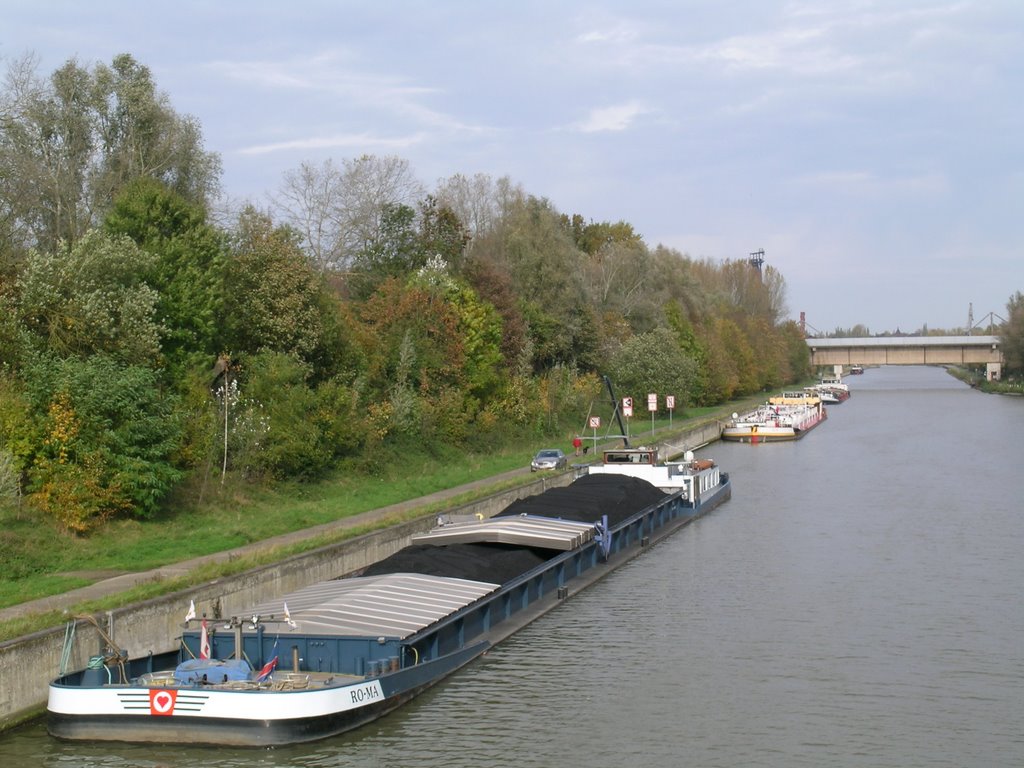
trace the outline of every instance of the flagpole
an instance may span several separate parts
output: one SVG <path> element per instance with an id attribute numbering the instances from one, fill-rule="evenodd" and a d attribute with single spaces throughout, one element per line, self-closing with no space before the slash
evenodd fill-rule
<path id="1" fill-rule="evenodd" d="M 207 659 L 211 658 L 211 651 L 209 639 L 207 621 L 204 614 L 201 625 L 201 630 L 199 654 L 199 659 Z"/>

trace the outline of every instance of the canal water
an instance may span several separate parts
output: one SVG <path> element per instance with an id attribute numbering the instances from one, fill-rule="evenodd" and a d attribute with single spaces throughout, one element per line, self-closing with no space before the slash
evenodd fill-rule
<path id="1" fill-rule="evenodd" d="M 700 450 L 730 471 L 734 484 L 732 500 L 572 599 L 398 712 L 358 732 L 311 745 L 269 750 L 63 744 L 49 739 L 41 722 L 0 737 L 4 765 L 53 767 L 292 766 L 586 768 L 669 767 L 1008 767 L 1024 766 L 1024 464 L 1017 441 L 1024 432 L 1024 400 L 986 395 L 968 388 L 937 367 L 887 367 L 847 378 L 854 396 L 829 410 L 829 420 L 798 443 L 755 446 L 717 443 Z"/>

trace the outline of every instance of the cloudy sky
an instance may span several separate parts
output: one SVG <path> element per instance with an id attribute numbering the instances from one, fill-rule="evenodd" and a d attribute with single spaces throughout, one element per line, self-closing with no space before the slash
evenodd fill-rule
<path id="1" fill-rule="evenodd" d="M 226 193 L 261 203 L 298 164 L 372 154 L 404 157 L 427 187 L 452 174 L 506 176 L 562 211 L 596 221 L 628 221 L 650 246 L 665 244 L 695 258 L 744 259 L 759 249 L 786 280 L 789 315 L 823 332 L 864 323 L 872 331 L 965 327 L 971 307 L 977 323 L 993 312 L 1005 318 L 1008 297 L 1024 288 L 1024 2 L 1017 0 L 595 0 L 262 1 L 0 0 L 0 64 L 34 52 L 45 75 L 72 57 L 89 66 L 126 51 L 148 67 L 176 110 L 199 118 L 207 148 L 222 155 Z"/>

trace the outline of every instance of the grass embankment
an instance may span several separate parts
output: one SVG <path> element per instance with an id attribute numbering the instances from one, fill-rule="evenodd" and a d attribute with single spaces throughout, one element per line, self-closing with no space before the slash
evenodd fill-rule
<path id="1" fill-rule="evenodd" d="M 3 545 L 0 576 L 0 608 L 77 589 L 115 574 L 141 572 L 271 539 L 276 536 L 342 520 L 366 512 L 525 468 L 538 447 L 559 446 L 559 440 L 533 440 L 523 443 L 497 447 L 485 454 L 449 453 L 442 456 L 407 454 L 374 476 L 342 471 L 316 484 L 283 484 L 270 488 L 230 481 L 222 486 L 219 477 L 209 480 L 205 489 L 192 488 L 195 500 L 171 505 L 167 513 L 155 519 L 112 521 L 85 537 L 72 537 L 24 507 L 0 511 L 0 541 Z M 528 471 L 518 478 L 490 483 L 433 507 L 423 504 L 402 515 L 368 526 L 340 528 L 286 546 L 262 548 L 252 554 L 197 567 L 183 576 L 144 583 L 104 599 L 75 606 L 73 613 L 97 612 L 179 590 L 401 521 L 454 507 L 509 486 L 532 481 Z M 628 426 L 632 444 L 652 439 L 668 440 L 709 418 L 722 418 L 746 403 L 734 403 L 726 407 L 687 410 L 686 418 L 654 419 L 634 418 Z M 64 622 L 64 612 L 56 611 L 0 623 L 0 641 Z M 758 395 L 750 404 L 764 400 Z"/>
<path id="2" fill-rule="evenodd" d="M 975 388 L 987 393 L 1024 396 L 1024 380 L 1018 380 L 1012 377 L 1005 380 L 991 381 L 987 380 L 983 371 L 969 369 L 956 366 L 947 366 L 947 370 L 955 377 Z"/>

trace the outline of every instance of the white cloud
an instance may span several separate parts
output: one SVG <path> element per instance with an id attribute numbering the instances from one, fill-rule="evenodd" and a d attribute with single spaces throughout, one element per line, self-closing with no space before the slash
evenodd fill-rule
<path id="1" fill-rule="evenodd" d="M 699 58 L 712 62 L 716 61 L 738 70 L 776 70 L 804 76 L 819 76 L 858 69 L 863 63 L 863 59 L 848 52 L 833 44 L 827 28 L 815 26 L 799 27 L 790 26 L 770 33 L 729 37 L 705 47 L 699 54 Z"/>
<path id="2" fill-rule="evenodd" d="M 391 138 L 379 137 L 366 134 L 340 134 L 329 136 L 315 136 L 287 141 L 245 147 L 237 151 L 243 155 L 260 155 L 286 151 L 337 149 L 364 151 L 373 149 L 384 150 L 397 150 L 411 147 L 421 143 L 425 139 L 422 134 Z"/>
<path id="3" fill-rule="evenodd" d="M 637 41 L 639 34 L 638 30 L 630 24 L 621 20 L 615 22 L 604 28 L 598 29 L 591 29 L 577 36 L 576 41 L 585 44 L 632 44 Z"/>
<path id="4" fill-rule="evenodd" d="M 618 105 L 594 109 L 589 114 L 586 119 L 576 124 L 574 128 L 584 133 L 613 132 L 623 131 L 629 128 L 637 118 L 649 111 L 641 103 L 634 101 Z"/>
<path id="5" fill-rule="evenodd" d="M 288 91 L 301 95 L 322 96 L 336 102 L 340 100 L 349 107 L 378 109 L 422 125 L 446 130 L 469 131 L 485 130 L 480 126 L 469 125 L 424 104 L 425 99 L 443 94 L 441 89 L 416 84 L 404 77 L 360 71 L 354 57 L 339 51 L 328 51 L 316 55 L 280 60 L 216 61 L 209 68 L 225 77 L 260 90 L 270 89 Z"/>
<path id="6" fill-rule="evenodd" d="M 871 196 L 881 200 L 888 196 L 935 197 L 946 195 L 950 190 L 950 183 L 947 177 L 938 172 L 899 176 L 884 176 L 861 170 L 827 171 L 801 175 L 794 178 L 795 184 L 827 188 L 832 194 L 855 194 L 863 196 Z"/>

